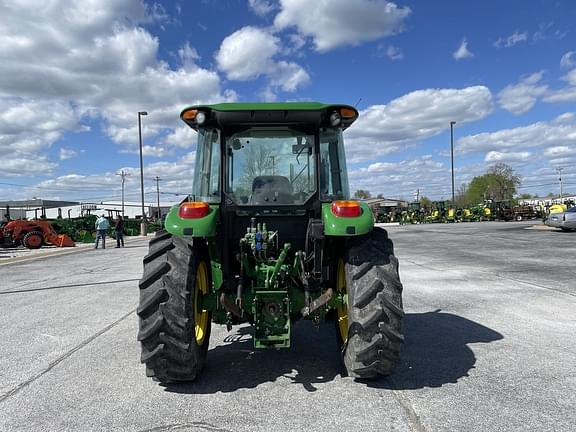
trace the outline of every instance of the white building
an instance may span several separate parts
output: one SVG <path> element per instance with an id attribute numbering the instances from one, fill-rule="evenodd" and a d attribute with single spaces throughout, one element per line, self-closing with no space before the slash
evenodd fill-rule
<path id="1" fill-rule="evenodd" d="M 131 202 L 125 202 L 123 207 L 121 201 L 108 201 L 85 203 L 58 201 L 50 201 L 38 199 L 25 201 L 14 201 L 0 202 L 0 220 L 5 220 L 5 216 L 9 210 L 11 219 L 25 218 L 30 219 L 45 217 L 49 219 L 66 218 L 76 218 L 90 214 L 97 215 L 104 214 L 109 217 L 115 217 L 123 212 L 125 218 L 134 219 L 142 219 L 142 207 L 141 203 Z M 156 219 L 158 215 L 157 203 L 145 203 L 144 209 L 147 219 Z M 160 202 L 160 217 L 166 215 L 172 205 L 176 204 L 180 201 L 175 202 Z"/>

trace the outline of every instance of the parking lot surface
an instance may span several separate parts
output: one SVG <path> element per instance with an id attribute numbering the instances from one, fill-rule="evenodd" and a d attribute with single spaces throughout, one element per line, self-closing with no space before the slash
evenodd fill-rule
<path id="1" fill-rule="evenodd" d="M 90 249 L 19 261 L 3 260 L 0 265 L 0 431 L 292 431 L 573 431 L 576 420 L 576 266 L 576 235 L 543 228 L 537 221 L 394 226 L 386 227 L 394 242 L 404 288 L 406 342 L 401 363 L 394 375 L 368 384 L 343 377 L 332 325 L 315 326 L 307 321 L 293 327 L 293 349 L 284 351 L 254 351 L 248 326 L 234 327 L 230 333 L 223 326 L 213 326 L 208 364 L 200 380 L 190 384 L 163 386 L 145 377 L 144 367 L 139 362 L 140 349 L 136 340 L 138 287 L 147 240 L 134 238 L 124 249 Z"/>

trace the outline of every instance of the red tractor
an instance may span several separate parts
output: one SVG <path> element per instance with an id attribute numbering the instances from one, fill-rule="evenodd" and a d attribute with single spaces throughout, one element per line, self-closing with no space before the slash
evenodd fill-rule
<path id="1" fill-rule="evenodd" d="M 57 233 L 52 226 L 49 221 L 39 220 L 28 221 L 26 220 L 14 220 L 4 223 L 0 227 L 0 247 L 12 247 L 22 245 L 29 249 L 37 249 L 41 247 L 45 244 L 51 244 L 58 247 L 70 247 L 75 246 L 74 241 L 67 235 Z"/>

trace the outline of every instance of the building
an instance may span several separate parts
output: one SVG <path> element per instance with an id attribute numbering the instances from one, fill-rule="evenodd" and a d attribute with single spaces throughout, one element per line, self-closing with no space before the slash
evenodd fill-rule
<path id="1" fill-rule="evenodd" d="M 550 206 L 556 204 L 567 203 L 568 202 L 576 203 L 576 196 L 564 196 L 561 200 L 558 196 L 558 198 L 542 198 L 520 199 L 518 202 L 519 205 L 539 205 Z"/>
<path id="2" fill-rule="evenodd" d="M 370 199 L 361 200 L 364 202 L 371 208 L 373 212 L 378 213 L 382 210 L 387 208 L 402 207 L 408 207 L 408 203 L 406 201 L 402 200 L 387 198 L 368 198 Z"/>
<path id="3" fill-rule="evenodd" d="M 62 201 L 54 201 L 38 199 L 33 200 L 15 201 L 8 201 L 0 202 L 0 208 L 1 220 L 12 219 L 29 219 L 46 218 L 50 219 L 67 218 L 75 218 L 91 214 L 104 214 L 109 217 L 115 217 L 122 214 L 123 205 L 121 201 L 104 201 L 96 203 L 86 203 Z M 142 219 L 142 207 L 141 203 L 129 202 L 124 202 L 124 217 L 131 219 Z M 145 203 L 145 211 L 147 219 L 156 219 L 158 216 L 157 204 Z M 174 203 L 165 202 L 160 204 L 160 217 L 166 215 L 171 207 Z"/>

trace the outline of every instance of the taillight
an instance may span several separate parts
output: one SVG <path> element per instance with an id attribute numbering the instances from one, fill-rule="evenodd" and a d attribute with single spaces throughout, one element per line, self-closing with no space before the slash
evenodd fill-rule
<path id="1" fill-rule="evenodd" d="M 204 202 L 185 202 L 180 205 L 179 211 L 179 215 L 181 218 L 188 219 L 201 218 L 205 216 L 209 213 L 209 205 Z"/>
<path id="2" fill-rule="evenodd" d="M 332 213 L 336 216 L 341 217 L 357 217 L 361 215 L 362 211 L 359 202 L 353 201 L 337 200 L 332 203 L 331 208 Z"/>

